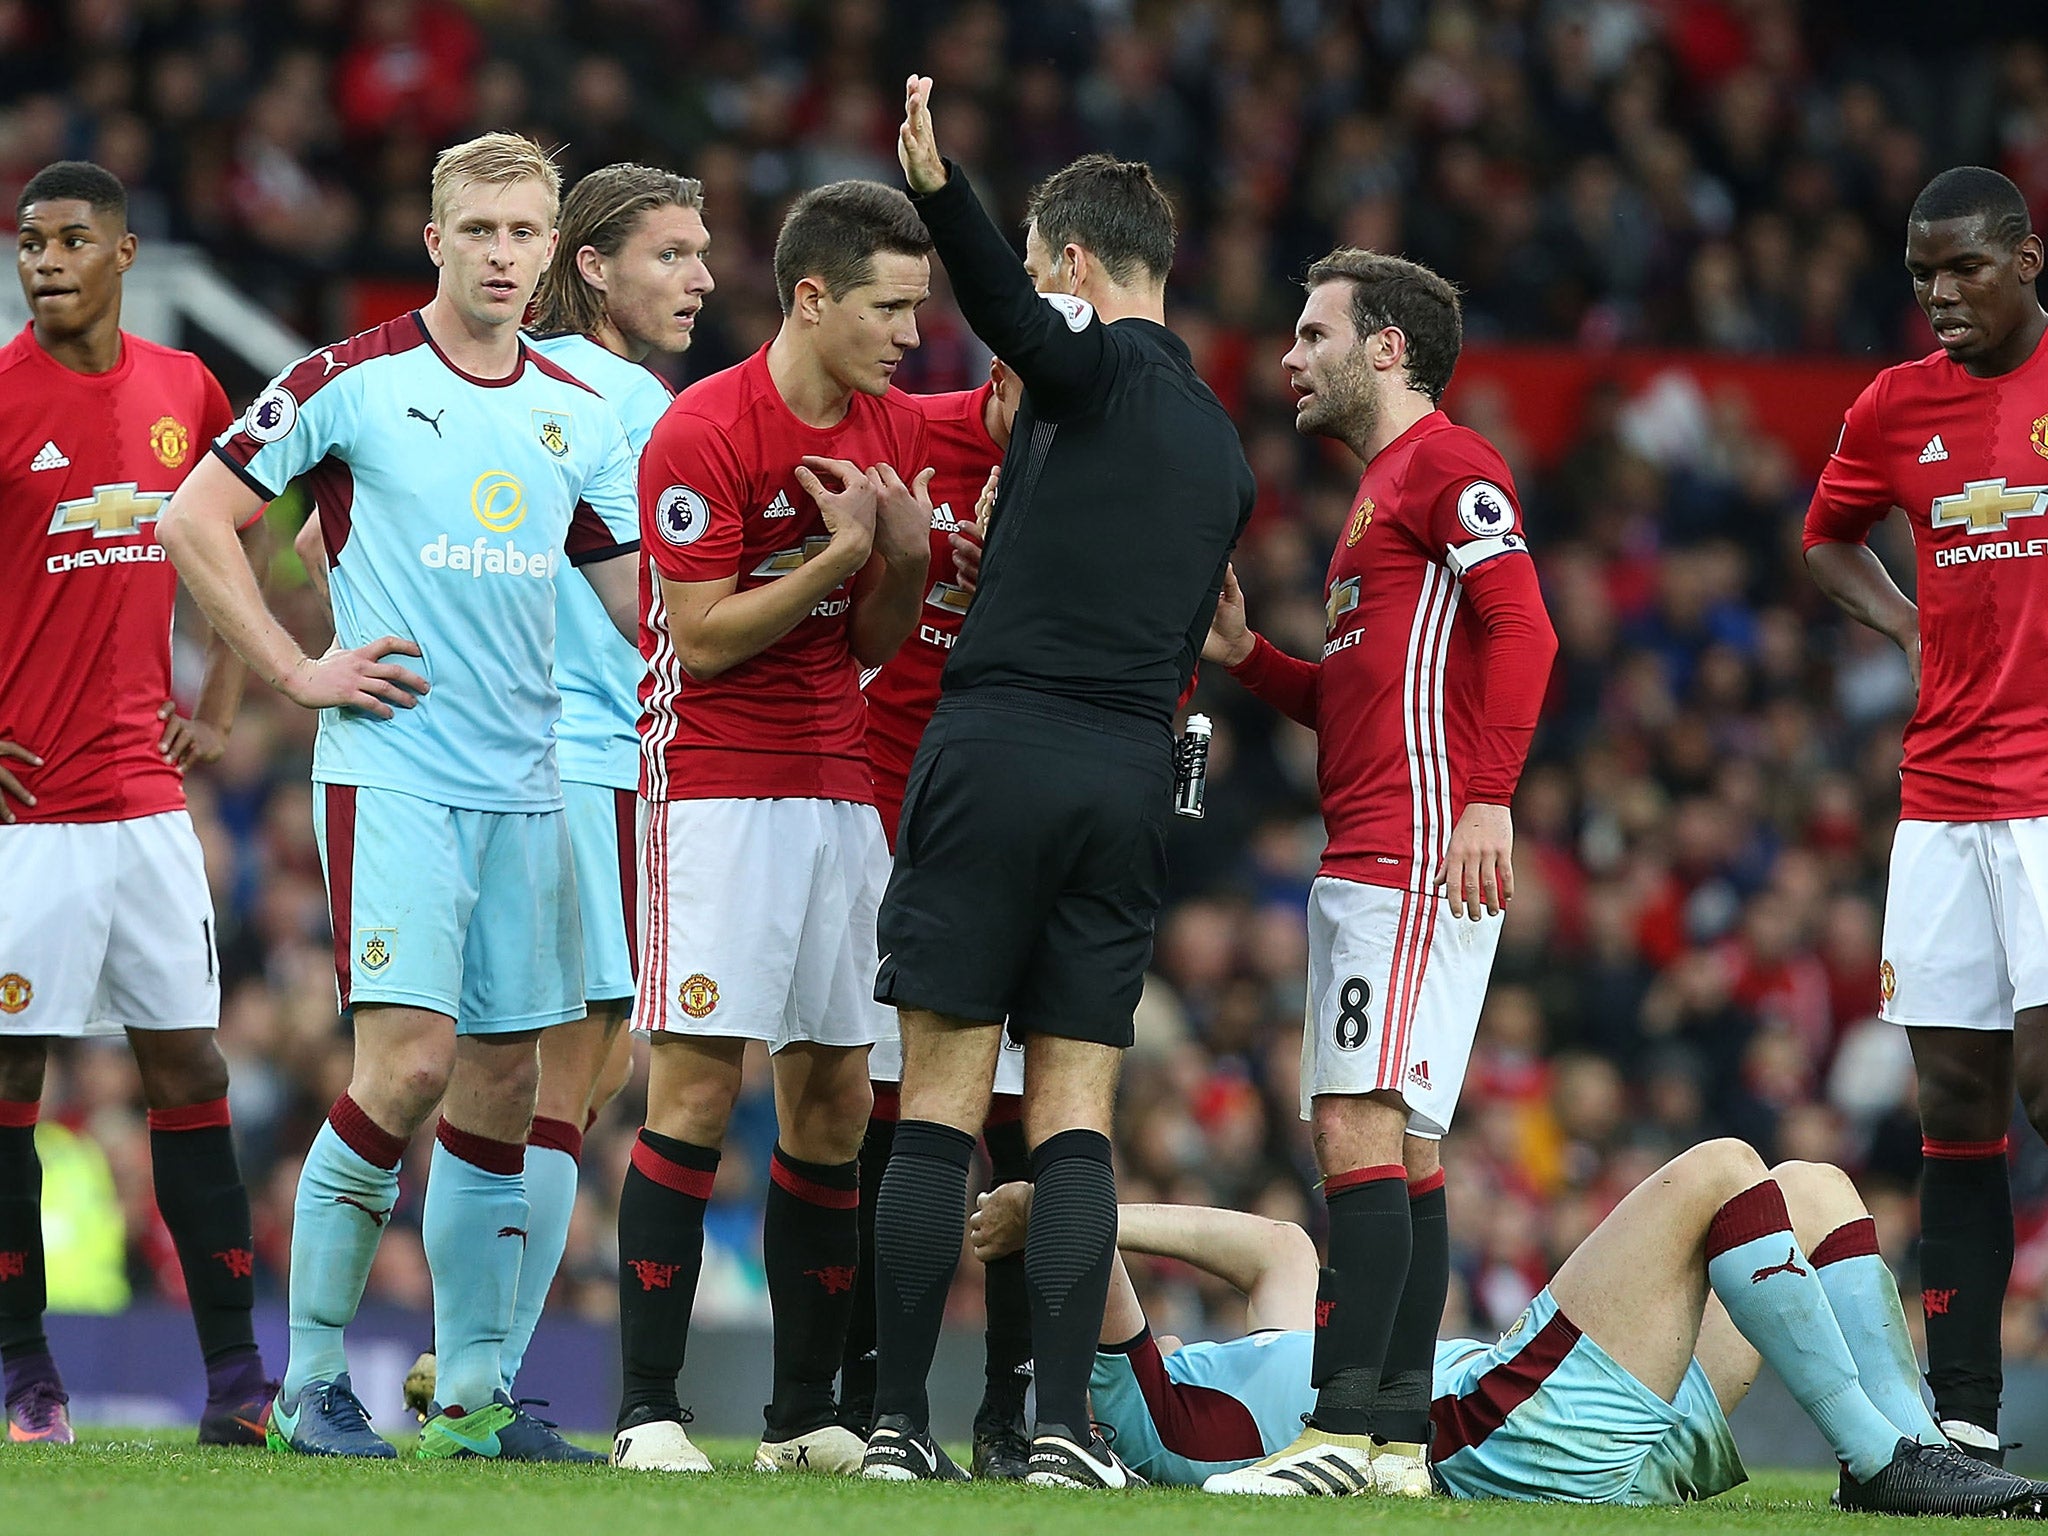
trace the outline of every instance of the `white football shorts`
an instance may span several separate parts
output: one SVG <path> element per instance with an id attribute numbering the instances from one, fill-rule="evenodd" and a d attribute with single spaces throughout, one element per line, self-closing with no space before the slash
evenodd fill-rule
<path id="1" fill-rule="evenodd" d="M 1024 1050 L 1022 1044 L 1011 1038 L 1006 1029 L 1002 1035 L 994 1079 L 993 1092 L 998 1095 L 1022 1096 L 1024 1082 Z M 902 1077 L 902 1050 L 900 1033 L 893 1020 L 886 1033 L 876 1043 L 870 1056 L 869 1073 L 872 1082 L 899 1085 Z"/>
<path id="2" fill-rule="evenodd" d="M 2010 1031 L 2017 1011 L 2048 1003 L 2048 818 L 1983 822 L 1899 821 L 1891 857 L 1880 972 L 1880 1017 L 1902 1025 Z"/>
<path id="3" fill-rule="evenodd" d="M 766 1041 L 772 1051 L 797 1042 L 859 1048 L 896 1033 L 895 1013 L 872 999 L 877 969 L 876 916 L 891 865 L 879 816 L 873 805 L 811 798 L 640 801 L 640 964 L 634 1020 L 636 1029 Z"/>
<path id="4" fill-rule="evenodd" d="M 119 1035 L 122 1031 L 212 1028 L 219 1022 L 220 990 L 214 915 L 199 841 L 187 811 L 176 810 L 130 819 L 91 823 L 20 823 L 0 826 L 0 1035 L 79 1037 Z"/>
<path id="5" fill-rule="evenodd" d="M 1449 1130 L 1462 1086 L 1500 934 L 1502 918 L 1454 919 L 1445 898 L 1320 876 L 1313 882 L 1308 903 L 1309 975 L 1302 1053 L 1301 1115 L 1308 1119 L 1313 1097 L 1399 1091 L 1411 1113 L 1408 1133 L 1438 1139 Z"/>

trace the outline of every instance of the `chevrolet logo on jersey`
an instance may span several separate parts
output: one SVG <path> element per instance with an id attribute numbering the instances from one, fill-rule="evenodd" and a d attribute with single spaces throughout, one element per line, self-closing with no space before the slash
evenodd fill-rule
<path id="1" fill-rule="evenodd" d="M 96 538 L 124 537 L 138 532 L 142 524 L 156 521 L 171 493 L 140 493 L 136 481 L 95 487 L 92 497 L 57 502 L 48 531 L 52 535 L 92 530 Z"/>
<path id="2" fill-rule="evenodd" d="M 1338 582 L 1332 587 L 1326 602 L 1326 633 L 1334 631 L 1340 619 L 1354 611 L 1359 606 L 1361 581 L 1360 577 L 1351 577 Z"/>
<path id="3" fill-rule="evenodd" d="M 763 560 L 752 572 L 754 577 L 766 579 L 779 578 L 800 569 L 811 560 L 822 554 L 830 546 L 831 538 L 825 535 L 814 535 L 805 539 L 802 545 L 779 551 Z"/>
<path id="4" fill-rule="evenodd" d="M 953 614 L 964 614 L 971 605 L 972 591 L 940 580 L 934 583 L 926 599 L 927 605 Z"/>
<path id="5" fill-rule="evenodd" d="M 2006 529 L 2010 518 L 2040 516 L 2048 512 L 2048 486 L 2008 487 L 2003 478 L 1966 482 L 1963 492 L 1937 498 L 1932 502 L 1930 518 L 1933 528 L 1964 526 L 1971 535 Z"/>

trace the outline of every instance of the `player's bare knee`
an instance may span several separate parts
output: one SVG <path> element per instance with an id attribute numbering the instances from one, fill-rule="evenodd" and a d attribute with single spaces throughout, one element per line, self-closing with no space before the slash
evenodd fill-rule
<path id="1" fill-rule="evenodd" d="M 837 1164 L 857 1157 L 873 1106 L 872 1086 L 864 1072 L 857 1074 L 835 1074 L 831 1082 L 814 1088 L 791 1106 L 789 1122 L 781 1127 L 781 1143 L 791 1154 L 806 1161 Z"/>
<path id="2" fill-rule="evenodd" d="M 0 1101 L 12 1103 L 33 1103 L 39 1101 L 42 1094 L 47 1053 L 47 1038 L 39 1036 L 0 1036 Z"/>
<path id="3" fill-rule="evenodd" d="M 1716 1206 L 1767 1179 L 1768 1173 L 1762 1158 L 1752 1146 L 1737 1138 L 1727 1137 L 1701 1143 L 1682 1154 L 1671 1164 L 1674 1175 L 1696 1190 L 1702 1198 Z"/>
<path id="4" fill-rule="evenodd" d="M 1804 1242 L 1810 1229 L 1818 1237 L 1867 1213 L 1851 1179 L 1842 1169 L 1831 1164 L 1807 1161 L 1786 1161 L 1770 1169 L 1770 1177 L 1779 1185 L 1797 1230 Z"/>
<path id="5" fill-rule="evenodd" d="M 146 1104 L 151 1108 L 162 1110 L 207 1103 L 226 1097 L 229 1085 L 228 1069 L 210 1029 L 153 1032 L 133 1031 L 130 1037 Z"/>

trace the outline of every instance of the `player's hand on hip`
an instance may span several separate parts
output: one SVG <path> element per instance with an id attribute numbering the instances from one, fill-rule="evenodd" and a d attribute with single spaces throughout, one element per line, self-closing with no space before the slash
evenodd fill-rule
<path id="1" fill-rule="evenodd" d="M 1014 1181 L 978 1195 L 976 1208 L 969 1218 L 969 1237 L 974 1254 L 984 1263 L 1023 1250 L 1028 1232 L 1033 1186 L 1025 1181 Z"/>
<path id="2" fill-rule="evenodd" d="M 13 771 L 4 765 L 9 760 L 20 762 L 30 767 L 42 767 L 43 759 L 23 745 L 8 739 L 0 738 L 0 823 L 11 824 L 17 820 L 16 815 L 9 798 L 31 808 L 36 804 L 36 798 Z"/>
<path id="3" fill-rule="evenodd" d="M 906 82 L 905 115 L 899 130 L 899 158 L 911 191 L 919 195 L 932 193 L 944 186 L 948 178 L 944 163 L 937 147 L 929 103 L 933 82 L 929 77 L 911 75 Z"/>
<path id="4" fill-rule="evenodd" d="M 796 478 L 817 505 L 834 546 L 852 560 L 852 570 L 865 563 L 874 546 L 878 508 L 876 488 L 863 471 L 849 461 L 818 456 L 806 456 L 796 471 Z"/>
<path id="5" fill-rule="evenodd" d="M 309 708 L 352 708 L 377 718 L 392 718 L 393 707 L 412 708 L 430 689 L 425 678 L 384 658 L 391 655 L 421 656 L 417 643 L 394 636 L 386 636 L 351 650 L 337 646 L 317 661 L 306 657 L 278 686 L 294 702 Z"/>
<path id="6" fill-rule="evenodd" d="M 164 723 L 164 731 L 157 748 L 167 762 L 182 773 L 193 763 L 215 763 L 224 755 L 227 735 L 212 724 L 179 716 L 174 700 L 166 700 L 158 707 L 157 718 Z"/>
<path id="7" fill-rule="evenodd" d="M 919 473 L 912 484 L 906 484 L 892 465 L 877 464 L 868 474 L 877 496 L 875 549 L 893 565 L 920 565 L 928 562 L 933 511 L 928 489 L 936 470 L 927 468 Z"/>
<path id="8" fill-rule="evenodd" d="M 1203 644 L 1202 659 L 1232 667 L 1239 665 L 1251 654 L 1254 642 L 1249 630 L 1245 602 L 1232 565 L 1228 565 L 1208 635 Z"/>
<path id="9" fill-rule="evenodd" d="M 1513 896 L 1512 854 L 1513 832 L 1509 807 L 1472 801 L 1460 816 L 1449 841 L 1446 856 L 1435 877 L 1435 884 L 1445 891 L 1453 917 L 1477 921 L 1485 914 L 1499 914 Z"/>

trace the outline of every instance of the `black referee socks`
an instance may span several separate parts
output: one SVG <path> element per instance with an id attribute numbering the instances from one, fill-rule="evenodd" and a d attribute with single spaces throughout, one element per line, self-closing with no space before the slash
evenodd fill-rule
<path id="1" fill-rule="evenodd" d="M 986 1384 L 980 1414 L 995 1422 L 1021 1416 L 1030 1380 L 1031 1345 L 1030 1308 L 1024 1269 L 1024 1254 L 1020 1251 L 985 1264 L 985 1307 Z M 983 1130 L 990 1161 L 992 1188 L 1030 1178 L 1030 1156 L 1019 1117 L 992 1121 Z"/>
<path id="2" fill-rule="evenodd" d="M 929 1428 L 926 1385 L 965 1231 L 968 1171 L 976 1138 L 966 1132 L 934 1122 L 901 1121 L 896 1128 L 893 1148 L 881 1185 L 876 1215 L 877 1313 L 876 1415 L 903 1415 L 921 1433 Z"/>
<path id="3" fill-rule="evenodd" d="M 1117 1202 L 1110 1141 L 1098 1131 L 1075 1129 L 1058 1133 L 1039 1145 L 1032 1154 L 1034 1199 L 1024 1260 L 1036 1364 L 1037 1433 L 1063 1433 L 1082 1446 L 1090 1442 L 1087 1390 L 1101 1327 L 1117 1230 Z"/>

